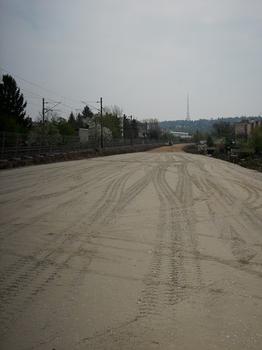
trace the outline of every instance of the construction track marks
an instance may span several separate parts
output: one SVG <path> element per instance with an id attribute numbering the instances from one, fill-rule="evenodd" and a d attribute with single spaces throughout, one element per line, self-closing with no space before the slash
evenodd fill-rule
<path id="1" fill-rule="evenodd" d="M 0 299 L 1 345 L 12 344 L 12 334 L 30 330 L 33 325 L 41 338 L 41 327 L 51 330 L 47 339 L 36 339 L 35 343 L 29 339 L 22 345 L 21 349 L 32 348 L 45 344 L 51 348 L 59 348 L 52 339 L 55 333 L 62 339 L 70 339 L 72 345 L 64 344 L 60 348 L 74 348 L 74 335 L 68 320 L 59 328 L 55 322 L 63 319 L 63 314 L 56 304 L 61 298 L 68 308 L 68 315 L 73 317 L 80 334 L 75 347 L 81 349 L 92 344 L 94 349 L 130 349 L 129 340 L 134 339 L 134 348 L 140 349 L 157 347 L 159 338 L 150 343 L 152 334 L 173 330 L 184 316 L 180 306 L 188 306 L 188 316 L 195 311 L 201 298 L 202 307 L 208 309 L 216 307 L 212 321 L 219 334 L 224 333 L 220 326 L 219 309 L 226 303 L 231 304 L 223 290 L 229 286 L 228 295 L 246 287 L 247 302 L 259 300 L 257 288 L 262 275 L 261 236 L 262 179 L 259 175 L 226 163 L 198 156 L 167 153 L 146 153 L 109 157 L 94 160 L 18 169 L 0 174 L 3 183 L 0 190 L 2 211 L 0 241 Z M 56 310 L 56 321 L 40 306 L 43 300 Z M 31 324 L 30 316 L 32 311 L 41 314 L 41 326 Z M 254 283 L 254 293 L 249 292 L 250 281 Z M 198 308 L 200 318 L 204 324 L 205 318 Z M 240 284 L 234 289 L 232 278 Z M 148 339 L 147 348 L 142 342 L 149 335 Z M 254 319 L 249 315 L 245 322 Z M 240 306 L 243 299 L 237 299 Z M 81 314 L 82 305 L 85 311 Z"/>
<path id="2" fill-rule="evenodd" d="M 139 316 L 142 317 L 149 315 L 155 314 L 159 315 L 164 307 L 173 305 L 185 298 L 189 290 L 200 287 L 201 283 L 200 268 L 197 251 L 197 238 L 194 230 L 193 223 L 192 200 L 191 185 L 188 179 L 187 167 L 183 167 L 179 172 L 179 178 L 178 183 L 180 187 L 180 191 L 174 191 L 167 181 L 165 175 L 168 167 L 173 165 L 172 159 L 167 161 L 160 163 L 153 175 L 152 180 L 160 202 L 158 231 L 150 269 L 148 274 L 145 278 L 145 286 L 139 301 Z M 192 253 L 190 257 L 188 250 Z"/>
<path id="3" fill-rule="evenodd" d="M 0 275 L 0 312 L 3 316 L 1 329 L 2 335 L 6 332 L 13 322 L 33 300 L 39 293 L 47 288 L 49 283 L 59 278 L 60 273 L 70 265 L 70 261 L 76 257 L 81 256 L 85 263 L 83 268 L 78 273 L 79 277 L 87 268 L 95 254 L 95 249 L 86 251 L 84 247 L 87 243 L 91 243 L 92 238 L 96 237 L 99 231 L 94 228 L 111 221 L 117 213 L 124 209 L 148 184 L 148 175 L 147 173 L 126 190 L 124 189 L 127 179 L 138 170 L 135 169 L 125 172 L 123 166 L 121 172 L 109 182 L 102 195 L 96 202 L 92 209 L 92 213 L 87 213 L 87 217 L 82 222 L 79 216 L 71 227 L 73 232 L 62 235 L 61 239 L 56 237 L 45 245 L 36 250 L 32 255 L 19 258 Z M 74 284 L 78 277 L 74 275 Z"/>

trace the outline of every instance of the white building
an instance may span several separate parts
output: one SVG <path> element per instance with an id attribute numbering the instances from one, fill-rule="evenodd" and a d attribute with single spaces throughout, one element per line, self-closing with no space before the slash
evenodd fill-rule
<path id="1" fill-rule="evenodd" d="M 180 137 L 182 139 L 190 139 L 193 137 L 187 132 L 182 132 L 174 131 L 170 131 L 171 134 L 176 137 Z"/>

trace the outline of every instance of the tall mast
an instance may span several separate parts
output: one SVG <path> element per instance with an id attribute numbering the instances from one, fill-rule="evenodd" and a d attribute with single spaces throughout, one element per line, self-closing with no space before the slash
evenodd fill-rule
<path id="1" fill-rule="evenodd" d="M 190 120 L 190 116 L 189 103 L 189 94 L 187 94 L 187 113 L 186 120 Z"/>

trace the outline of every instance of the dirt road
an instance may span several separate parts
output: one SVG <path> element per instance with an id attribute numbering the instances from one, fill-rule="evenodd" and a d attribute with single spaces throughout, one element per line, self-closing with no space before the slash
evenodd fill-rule
<path id="1" fill-rule="evenodd" d="M 0 175 L 0 208 L 1 212 L 0 239 L 0 348 L 9 350 L 94 349 L 199 349 L 203 350 L 224 349 L 262 349 L 262 174 L 220 160 L 182 153 L 162 152 L 130 154 L 2 171 Z"/>
<path id="2" fill-rule="evenodd" d="M 191 145 L 188 143 L 178 143 L 180 144 L 168 145 L 157 148 L 154 148 L 148 152 L 151 152 L 156 153 L 154 152 L 160 153 L 165 152 L 163 153 L 172 152 L 184 152 L 184 148 L 189 145 Z"/>

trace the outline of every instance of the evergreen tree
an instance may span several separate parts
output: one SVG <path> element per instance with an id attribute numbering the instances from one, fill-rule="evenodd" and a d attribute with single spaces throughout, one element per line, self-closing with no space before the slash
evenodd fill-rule
<path id="1" fill-rule="evenodd" d="M 0 131 L 25 131 L 31 127 L 32 123 L 32 119 L 26 116 L 26 107 L 27 103 L 24 99 L 23 95 L 20 90 L 17 86 L 15 79 L 9 75 L 3 75 L 2 79 L 2 83 L 0 83 Z"/>
<path id="2" fill-rule="evenodd" d="M 93 116 L 93 114 L 89 107 L 86 105 L 83 110 L 82 113 L 82 115 L 84 119 L 88 118 L 92 118 Z"/>
<path id="3" fill-rule="evenodd" d="M 76 119 L 72 111 L 69 116 L 68 123 L 73 129 L 76 129 L 77 128 L 77 124 Z"/>
<path id="4" fill-rule="evenodd" d="M 84 128 L 85 126 L 83 121 L 83 117 L 82 114 L 78 113 L 76 117 L 76 127 L 79 128 Z"/>

